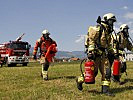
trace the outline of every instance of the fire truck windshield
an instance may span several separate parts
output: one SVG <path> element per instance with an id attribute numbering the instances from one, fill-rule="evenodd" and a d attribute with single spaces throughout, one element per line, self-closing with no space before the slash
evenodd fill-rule
<path id="1" fill-rule="evenodd" d="M 28 44 L 16 43 L 12 43 L 8 45 L 8 48 L 15 49 L 19 49 L 24 50 L 28 49 Z"/>

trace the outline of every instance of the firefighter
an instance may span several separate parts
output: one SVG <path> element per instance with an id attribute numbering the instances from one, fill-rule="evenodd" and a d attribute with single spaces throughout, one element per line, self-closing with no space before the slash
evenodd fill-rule
<path id="1" fill-rule="evenodd" d="M 97 22 L 98 24 L 95 26 L 90 26 L 88 30 L 88 39 L 86 39 L 87 41 L 87 46 L 88 50 L 87 54 L 88 58 L 94 60 L 96 66 L 95 67 L 95 76 L 96 78 L 98 71 L 98 67 L 102 75 L 102 85 L 101 83 L 102 87 L 102 91 L 101 92 L 105 94 L 110 96 L 114 96 L 115 95 L 110 92 L 109 91 L 110 82 L 111 74 L 111 68 L 108 57 L 108 53 L 113 53 L 113 49 L 111 45 L 111 34 L 113 31 L 114 22 L 116 22 L 116 18 L 114 14 L 110 13 L 108 13 L 104 15 L 102 21 L 99 15 Z M 78 77 L 78 78 L 76 82 L 77 82 L 77 87 L 80 91 L 81 90 L 83 89 L 82 85 L 84 82 L 84 78 L 85 77 L 82 76 Z"/>
<path id="2" fill-rule="evenodd" d="M 51 61 L 50 61 L 45 57 L 47 52 L 49 48 L 52 44 L 56 44 L 54 45 L 57 46 L 56 42 L 48 36 L 50 35 L 50 34 L 48 30 L 43 30 L 41 38 L 37 40 L 35 46 L 34 45 L 33 58 L 36 59 L 37 59 L 36 53 L 37 55 L 38 48 L 40 48 L 40 64 L 42 65 L 42 69 L 41 76 L 42 76 L 44 80 L 48 80 L 48 71 L 49 65 Z M 53 53 L 57 53 L 55 52 L 57 51 L 53 52 Z"/>
<path id="3" fill-rule="evenodd" d="M 120 82 L 120 78 L 122 73 L 126 72 L 127 67 L 126 63 L 125 54 L 125 49 L 126 47 L 128 51 L 129 50 L 133 52 L 133 46 L 131 42 L 129 40 L 129 36 L 130 38 L 129 34 L 128 29 L 129 31 L 129 28 L 127 24 L 123 24 L 120 26 L 120 30 L 117 34 L 113 34 L 112 37 L 112 42 L 115 53 L 118 57 L 118 59 L 119 59 L 121 63 L 120 67 L 120 71 L 118 72 L 121 73 L 117 76 L 112 75 L 112 80 L 115 82 Z"/>

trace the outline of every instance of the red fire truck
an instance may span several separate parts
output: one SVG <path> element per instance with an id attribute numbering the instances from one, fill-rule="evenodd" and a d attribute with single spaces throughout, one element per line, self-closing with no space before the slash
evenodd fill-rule
<path id="1" fill-rule="evenodd" d="M 0 44 L 0 66 L 4 65 L 2 64 L 7 64 L 8 67 L 12 66 L 16 66 L 16 64 L 22 64 L 23 66 L 27 66 L 27 65 L 29 61 L 29 50 L 31 46 L 30 46 L 28 42 L 19 41 L 23 38 L 21 37 L 25 34 L 22 35 L 15 40 L 17 41 L 10 41 L 6 43 Z"/>

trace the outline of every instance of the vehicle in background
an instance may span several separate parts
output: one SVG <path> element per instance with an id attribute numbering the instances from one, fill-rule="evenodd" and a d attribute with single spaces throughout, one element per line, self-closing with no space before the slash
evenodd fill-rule
<path id="1" fill-rule="evenodd" d="M 22 64 L 23 66 L 27 66 L 27 65 L 29 62 L 29 50 L 31 46 L 28 42 L 21 41 L 22 37 L 24 34 L 23 34 L 14 41 L 10 41 L 6 43 L 0 44 L 0 66 L 2 67 L 3 64 L 7 64 L 8 67 L 12 66 L 16 66 L 18 64 Z"/>

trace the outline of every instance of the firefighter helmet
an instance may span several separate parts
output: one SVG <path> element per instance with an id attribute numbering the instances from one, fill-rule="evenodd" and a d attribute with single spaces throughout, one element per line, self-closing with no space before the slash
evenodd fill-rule
<path id="1" fill-rule="evenodd" d="M 42 33 L 42 35 L 48 34 L 49 36 L 50 34 L 48 30 L 43 30 Z"/>
<path id="2" fill-rule="evenodd" d="M 120 27 L 120 31 L 123 31 L 125 29 L 129 29 L 128 25 L 126 24 L 122 24 Z"/>
<path id="3" fill-rule="evenodd" d="M 112 21 L 116 22 L 116 18 L 114 14 L 110 13 L 108 13 L 103 16 L 103 21 L 114 20 Z"/>

